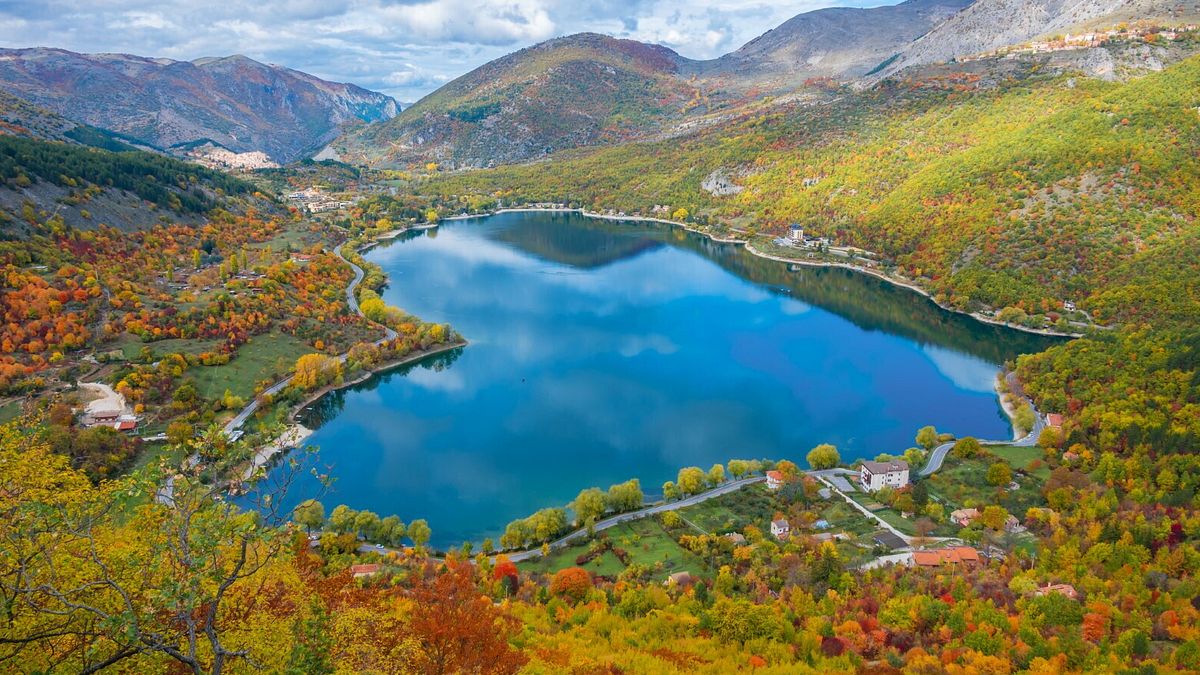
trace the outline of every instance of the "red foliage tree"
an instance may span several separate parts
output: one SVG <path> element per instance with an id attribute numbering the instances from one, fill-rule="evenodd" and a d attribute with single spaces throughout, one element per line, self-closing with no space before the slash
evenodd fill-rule
<path id="1" fill-rule="evenodd" d="M 408 594 L 415 604 L 409 625 L 421 648 L 415 664 L 415 671 L 425 673 L 477 673 L 496 674 L 515 673 L 525 664 L 526 658 L 509 644 L 509 638 L 516 629 L 517 620 L 496 607 L 489 598 L 479 593 L 474 581 L 473 568 L 469 563 L 448 563 L 446 571 L 421 579 Z"/>

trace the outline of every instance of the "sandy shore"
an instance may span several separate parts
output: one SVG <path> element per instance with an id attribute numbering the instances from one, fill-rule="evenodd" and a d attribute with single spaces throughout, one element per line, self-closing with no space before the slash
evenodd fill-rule
<path id="1" fill-rule="evenodd" d="M 280 436 L 273 441 L 257 449 L 253 456 L 250 464 L 243 473 L 243 480 L 248 481 L 259 469 L 267 466 L 275 456 L 301 446 L 306 439 L 315 432 L 300 424 L 296 423 L 288 426 Z"/>

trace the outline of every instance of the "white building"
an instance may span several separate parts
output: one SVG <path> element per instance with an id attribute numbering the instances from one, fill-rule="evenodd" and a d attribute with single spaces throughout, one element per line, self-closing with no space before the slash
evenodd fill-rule
<path id="1" fill-rule="evenodd" d="M 909 484 L 909 466 L 904 460 L 892 460 L 886 462 L 864 461 L 860 469 L 860 482 L 867 491 L 877 491 L 884 487 L 899 488 Z"/>
<path id="2" fill-rule="evenodd" d="M 790 227 L 789 234 L 789 239 L 794 243 L 802 244 L 805 242 L 804 231 L 803 227 L 794 224 Z"/>
<path id="3" fill-rule="evenodd" d="M 773 469 L 772 471 L 766 472 L 766 485 L 769 490 L 776 490 L 781 489 L 784 483 L 784 478 L 782 473 Z"/>
<path id="4" fill-rule="evenodd" d="M 784 539 L 790 536 L 790 523 L 785 519 L 782 518 L 771 521 L 771 534 L 777 539 Z"/>

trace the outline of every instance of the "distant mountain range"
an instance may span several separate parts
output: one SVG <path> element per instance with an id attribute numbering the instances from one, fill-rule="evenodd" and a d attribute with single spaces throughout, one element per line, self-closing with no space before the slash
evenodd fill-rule
<path id="1" fill-rule="evenodd" d="M 235 152 L 262 151 L 281 163 L 304 157 L 335 138 L 347 123 L 373 122 L 390 118 L 399 113 L 399 106 L 393 98 L 351 84 L 333 83 L 285 67 L 263 64 L 243 56 L 178 61 L 117 54 L 80 54 L 59 49 L 36 48 L 28 49 L 0 49 L 0 89 L 77 122 L 109 130 L 138 142 L 162 149 L 208 141 Z"/>
<path id="2" fill-rule="evenodd" d="M 900 4 L 869 8 L 836 7 L 803 13 L 756 38 L 737 50 L 711 61 L 694 62 L 687 71 L 708 78 L 726 78 L 729 86 L 756 87 L 773 90 L 801 85 L 806 80 L 818 77 L 844 78 L 864 75 L 949 17 L 970 4 L 972 0 L 909 0 Z"/>
<path id="3" fill-rule="evenodd" d="M 1053 35 L 1113 26 L 1126 21 L 1171 25 L 1200 20 L 1200 4 L 1166 0 L 909 0 L 895 5 L 870 8 L 828 8 L 800 14 L 728 54 L 708 61 L 689 60 L 666 47 L 589 33 L 553 39 L 494 60 L 454 80 L 404 110 L 389 96 L 237 56 L 180 61 L 114 54 L 80 54 L 48 48 L 0 50 L 0 89 L 76 122 L 116 133 L 124 140 L 174 152 L 217 166 L 265 166 L 315 155 L 361 164 L 397 166 L 434 162 L 452 169 L 534 161 L 574 148 L 679 136 L 787 101 L 831 101 L 844 84 L 862 88 L 924 68 Z M 1095 71 L 1115 68 L 1101 53 Z"/>
<path id="4" fill-rule="evenodd" d="M 399 165 L 433 161 L 457 168 L 531 161 L 565 149 L 677 135 L 721 121 L 727 112 L 762 103 L 765 98 L 828 100 L 828 88 L 842 85 L 869 86 L 911 68 L 940 63 L 1053 34 L 1115 25 L 1123 21 L 1159 22 L 1172 25 L 1196 19 L 1199 5 L 1165 0 L 945 0 L 909 0 L 896 5 L 871 8 L 827 8 L 798 15 L 733 52 L 709 61 L 693 61 L 661 46 L 585 33 L 556 39 L 499 58 L 445 85 L 391 120 L 354 129 L 332 143 L 326 154 L 362 164 Z"/>
<path id="5" fill-rule="evenodd" d="M 391 120 L 352 131 L 334 143 L 331 149 L 349 162 L 396 163 L 421 160 L 448 162 L 456 166 L 482 166 L 534 159 L 563 149 L 634 139 L 689 117 L 720 111 L 761 94 L 792 91 L 811 78 L 861 76 L 965 5 L 971 0 L 909 0 L 898 5 L 870 9 L 832 8 L 801 14 L 732 53 L 710 61 L 690 60 L 663 46 L 587 33 L 554 39 L 497 59 L 445 85 Z"/>

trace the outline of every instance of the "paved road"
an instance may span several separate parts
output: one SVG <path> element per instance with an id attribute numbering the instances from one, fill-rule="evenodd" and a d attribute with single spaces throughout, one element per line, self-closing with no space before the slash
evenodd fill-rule
<path id="1" fill-rule="evenodd" d="M 1033 409 L 1035 419 L 1033 427 L 1025 436 L 1016 440 L 979 440 L 981 445 L 1010 445 L 1024 447 L 1035 446 L 1041 433 L 1046 427 L 1045 416 L 1038 411 L 1032 400 L 1022 394 L 1021 398 Z M 947 455 L 953 447 L 954 442 L 947 442 L 934 448 L 926 464 L 917 474 L 922 477 L 926 477 L 940 470 Z M 1011 390 L 1016 390 L 1016 382 L 1014 373 L 1008 373 L 1007 378 Z"/>
<path id="2" fill-rule="evenodd" d="M 244 424 L 259 406 L 259 398 L 263 395 L 274 395 L 283 391 L 291 382 L 294 377 L 288 376 L 264 390 L 263 394 L 253 399 L 232 419 L 225 426 L 223 430 L 226 435 L 231 435 Z M 352 268 L 355 276 L 347 287 L 345 292 L 348 305 L 356 313 L 363 315 L 355 294 L 356 289 L 365 277 L 364 269 L 344 258 L 340 246 L 335 252 L 340 259 Z M 374 342 L 377 346 L 390 341 L 397 337 L 397 332 L 382 324 L 377 324 L 385 330 L 385 336 Z M 339 362 L 343 362 L 348 358 L 348 354 L 342 354 L 337 357 Z"/>
<path id="3" fill-rule="evenodd" d="M 726 483 L 711 490 L 676 501 L 662 503 L 631 512 L 616 515 L 597 522 L 593 527 L 593 531 L 601 531 L 626 522 L 669 511 L 685 508 L 766 480 L 765 476 L 756 476 Z M 561 548 L 587 536 L 587 529 L 578 529 L 550 543 L 550 549 Z M 506 554 L 511 561 L 518 562 L 542 556 L 540 548 L 531 550 L 516 552 Z"/>

